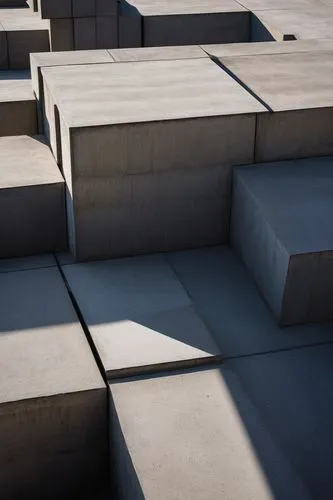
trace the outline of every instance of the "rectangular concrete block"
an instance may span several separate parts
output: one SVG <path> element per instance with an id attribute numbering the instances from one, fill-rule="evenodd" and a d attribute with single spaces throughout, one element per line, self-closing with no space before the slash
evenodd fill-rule
<path id="1" fill-rule="evenodd" d="M 96 13 L 95 4 L 95 0 L 72 0 L 72 16 L 73 18 L 82 17 L 95 17 Z"/>
<path id="2" fill-rule="evenodd" d="M 67 281 L 83 316 L 103 365 L 107 377 L 125 376 L 217 361 L 220 357 L 220 353 L 211 335 L 195 310 L 189 297 L 162 256 L 136 258 L 116 260 L 94 263 L 63 266 Z"/>
<path id="3" fill-rule="evenodd" d="M 6 257 L 35 254 L 50 251 L 65 249 L 67 245 L 65 211 L 65 187 L 63 179 L 48 147 L 42 137 L 18 136 L 20 137 L 4 137 L 0 139 L 1 170 L 0 177 L 0 200 L 1 212 L 0 221 L 2 240 L 0 251 L 0 257 Z M 22 159 L 22 153 L 25 159 L 23 163 Z"/>
<path id="4" fill-rule="evenodd" d="M 174 47 L 170 46 L 164 47 L 145 47 L 125 49 L 117 49 L 109 51 L 114 60 L 118 62 L 151 61 L 181 59 L 186 59 L 208 57 L 207 53 L 197 45 L 192 46 L 180 46 Z"/>
<path id="5" fill-rule="evenodd" d="M 7 40 L 6 33 L 3 27 L 0 24 L 0 69 L 7 69 L 8 67 L 8 53 Z"/>
<path id="6" fill-rule="evenodd" d="M 159 377 L 134 379 L 129 381 L 115 381 L 110 384 L 110 422 L 111 454 L 118 486 L 118 498 L 127 499 L 167 500 L 171 498 L 203 500 L 207 498 L 216 499 L 224 496 L 234 500 L 247 500 L 251 498 L 266 500 L 280 497 L 291 500 L 295 498 L 310 499 L 303 481 L 281 450 L 278 440 L 272 436 L 253 405 L 232 372 L 222 369 L 175 373 L 171 376 L 163 374 Z"/>
<path id="7" fill-rule="evenodd" d="M 125 0 L 120 2 L 119 7 L 118 23 L 119 41 L 119 48 L 126 48 L 141 47 L 143 44 L 143 39 L 142 18 L 139 12 Z"/>
<path id="8" fill-rule="evenodd" d="M 74 26 L 74 46 L 75 50 L 88 50 L 97 48 L 96 29 L 96 24 L 95 17 L 88 17 L 84 18 L 73 18 Z"/>
<path id="9" fill-rule="evenodd" d="M 57 0 L 56 2 L 53 0 L 38 0 L 38 11 L 40 16 L 44 19 L 53 19 L 72 18 L 72 0 Z"/>
<path id="10" fill-rule="evenodd" d="M 333 271 L 332 260 L 333 241 L 330 228 L 333 215 L 331 199 L 333 191 L 333 166 L 332 159 L 328 158 L 245 167 L 236 169 L 233 196 L 232 225 L 232 241 L 266 301 L 280 323 L 285 325 L 317 321 L 327 321 L 332 319 L 332 291 L 331 278 Z"/>
<path id="11" fill-rule="evenodd" d="M 118 12 L 118 2 L 115 0 L 95 0 L 96 17 L 97 16 L 117 16 Z"/>
<path id="12" fill-rule="evenodd" d="M 53 254 L 47 253 L 48 254 L 43 254 L 31 256 L 5 259 L 0 259 L 0 273 L 4 273 L 6 272 L 27 270 L 53 267 L 57 267 L 57 262 Z"/>
<path id="13" fill-rule="evenodd" d="M 118 19 L 116 15 L 112 16 L 96 16 L 96 49 L 118 48 Z"/>
<path id="14" fill-rule="evenodd" d="M 63 19 L 50 19 L 50 33 L 51 51 L 70 51 L 74 50 L 74 33 L 73 18 Z"/>
<path id="15" fill-rule="evenodd" d="M 0 273 L 1 306 L 0 323 L 0 367 L 5 376 L 0 379 L 0 462 L 1 468 L 0 483 L 2 495 L 9 499 L 47 498 L 54 499 L 70 494 L 75 497 L 98 492 L 107 483 L 107 398 L 106 389 L 59 272 L 56 268 Z"/>

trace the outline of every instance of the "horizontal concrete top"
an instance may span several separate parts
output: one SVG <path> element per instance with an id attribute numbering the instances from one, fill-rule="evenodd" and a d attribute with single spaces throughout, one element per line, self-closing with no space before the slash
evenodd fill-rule
<path id="1" fill-rule="evenodd" d="M 141 491 L 134 497 L 149 500 L 189 499 L 198 500 L 214 499 L 243 500 L 271 500 L 281 498 L 288 500 L 300 499 L 309 500 L 309 496 L 296 471 L 282 451 L 276 439 L 272 438 L 268 429 L 233 373 L 221 367 L 221 369 L 197 371 L 114 383 L 110 384 L 112 398 L 120 429 L 115 424 L 112 428 L 115 437 L 119 433 L 125 450 L 117 450 L 120 461 L 123 453 L 129 453 L 135 479 Z M 275 495 L 275 487 L 281 495 Z"/>
<path id="2" fill-rule="evenodd" d="M 137 122 L 143 122 L 189 118 L 253 113 L 266 111 L 263 106 L 217 65 L 207 58 L 179 60 L 73 66 L 42 69 L 42 74 L 67 125 L 73 127 L 82 127 Z"/>
<path id="3" fill-rule="evenodd" d="M 113 49 L 109 51 L 114 60 L 118 62 L 144 61 L 167 60 L 188 59 L 195 58 L 208 57 L 206 53 L 197 45 L 191 46 L 177 46 L 155 47 L 146 47 L 123 49 Z"/>
<path id="4" fill-rule="evenodd" d="M 18 9 L 11 9 L 1 8 L 0 13 L 0 24 L 4 27 L 5 31 L 25 31 L 48 30 L 49 28 L 49 20 L 41 20 L 30 8 Z"/>
<path id="5" fill-rule="evenodd" d="M 42 136 L 15 136 L 11 137 L 0 137 L 0 188 L 10 188 L 33 185 L 64 183 L 63 178 L 53 156 L 49 147 Z"/>
<path id="6" fill-rule="evenodd" d="M 180 1 L 176 0 L 126 0 L 126 3 L 135 8 L 141 15 L 146 16 L 171 15 L 180 15 L 203 14 L 214 13 L 235 12 L 246 11 L 246 9 L 239 3 L 235 0 L 207 0 L 203 1 L 199 0 L 184 0 Z"/>
<path id="7" fill-rule="evenodd" d="M 25 70 L 0 70 L 0 105 L 1 107 L 1 102 L 34 101 L 34 97 L 30 77 L 30 73 Z"/>
<path id="8" fill-rule="evenodd" d="M 0 274 L 0 367 L 2 375 L 0 379 L 0 403 L 72 392 L 102 388 L 104 384 L 83 331 L 72 306 L 66 289 L 59 272 L 56 268 L 31 270 L 5 273 Z"/>
<path id="9" fill-rule="evenodd" d="M 231 57 L 222 57 L 223 64 L 240 80 L 258 96 L 274 111 L 281 111 L 327 107 L 333 106 L 333 51 L 326 51 L 322 51 L 279 54 Z"/>
<path id="10" fill-rule="evenodd" d="M 202 358 L 206 363 L 209 358 L 218 356 L 220 352 L 207 328 L 196 312 L 190 299 L 171 269 L 162 256 L 149 257 L 140 257 L 83 264 L 69 265 L 63 267 L 67 280 L 79 306 L 108 376 L 125 375 L 147 371 L 157 371 L 161 365 L 173 366 L 195 364 Z"/>
<path id="11" fill-rule="evenodd" d="M 0 259 L 0 273 L 7 272 L 34 269 L 57 266 L 57 263 L 53 255 L 54 254 L 43 254 L 41 255 L 37 255 L 25 257 L 12 258 L 6 259 Z"/>
<path id="12" fill-rule="evenodd" d="M 333 20 L 333 9 L 326 7 L 322 8 L 318 6 L 312 9 L 266 10 L 257 10 L 253 11 L 253 15 L 257 17 L 267 28 L 270 32 L 272 30 L 273 35 L 278 32 L 282 35 L 293 35 L 298 39 L 316 39 L 333 38 L 332 24 Z"/>
<path id="13" fill-rule="evenodd" d="M 253 165 L 246 167 L 239 167 L 235 169 L 236 182 L 241 182 L 250 195 L 260 214 L 270 225 L 277 238 L 290 254 L 297 254 L 328 251 L 333 251 L 333 233 L 332 229 L 333 213 L 333 157 L 272 163 Z"/>
<path id="14" fill-rule="evenodd" d="M 294 10 L 309 9 L 314 8 L 314 9 L 327 6 L 324 1 L 320 0 L 239 0 L 242 5 L 246 8 L 252 11 L 261 10 L 274 10 L 278 9 L 283 10 Z"/>
<path id="15" fill-rule="evenodd" d="M 264 42 L 244 43 L 220 44 L 202 45 L 202 49 L 212 56 L 219 57 L 255 55 L 275 54 L 307 52 L 326 50 L 333 50 L 333 39 L 316 39 L 312 40 L 298 40 L 278 42 Z"/>

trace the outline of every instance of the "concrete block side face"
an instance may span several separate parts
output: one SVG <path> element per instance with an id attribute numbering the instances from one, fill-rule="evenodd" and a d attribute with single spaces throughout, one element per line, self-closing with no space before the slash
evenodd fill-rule
<path id="1" fill-rule="evenodd" d="M 0 29 L 0 69 L 7 69 L 8 67 L 8 54 L 7 39 L 6 32 L 1 30 L 1 26 Z"/>
<path id="2" fill-rule="evenodd" d="M 115 257 L 227 243 L 229 234 L 230 194 L 230 165 L 193 169 L 176 169 L 168 172 L 103 178 L 87 177 L 76 179 L 74 187 L 74 202 L 76 217 L 76 255 L 79 260 L 85 260 L 102 257 Z"/>
<path id="3" fill-rule="evenodd" d="M 144 36 L 144 41 L 143 46 L 148 46 L 188 45 L 199 44 L 230 43 L 237 42 L 248 42 L 250 37 L 249 28 L 249 12 L 237 12 L 233 13 L 221 13 L 192 15 L 143 16 Z"/>
<path id="4" fill-rule="evenodd" d="M 265 219 L 265 215 L 260 205 L 251 195 L 241 174 L 241 169 L 236 169 L 234 177 L 232 201 L 231 232 L 231 241 L 233 246 L 237 251 L 250 274 L 256 283 L 260 292 L 276 317 L 280 321 L 283 296 L 289 262 L 289 255 L 278 239 L 273 229 Z"/>
<path id="5" fill-rule="evenodd" d="M 128 16 L 120 14 L 118 20 L 119 44 L 119 48 L 127 48 L 142 47 L 142 19 L 140 15 L 132 16 Z"/>
<path id="6" fill-rule="evenodd" d="M 74 18 L 74 50 L 84 50 L 95 49 L 97 48 L 96 39 L 96 26 L 95 17 L 89 17 L 85 18 Z"/>
<path id="7" fill-rule="evenodd" d="M 255 162 L 261 162 L 331 155 L 333 154 L 333 135 L 330 133 L 333 128 L 333 108 L 319 108 L 315 109 L 301 110 L 283 112 L 269 113 L 258 115 L 258 124 L 256 138 L 256 143 Z"/>
<path id="8" fill-rule="evenodd" d="M 97 16 L 96 19 L 96 45 L 97 49 L 118 48 L 118 21 L 117 16 Z"/>
<path id="9" fill-rule="evenodd" d="M 58 51 L 70 51 L 74 50 L 74 33 L 73 18 L 67 19 L 50 19 L 50 33 L 51 49 L 53 52 Z"/>
<path id="10" fill-rule="evenodd" d="M 97 16 L 117 16 L 118 12 L 118 4 L 117 0 L 95 0 L 96 17 Z"/>
<path id="11" fill-rule="evenodd" d="M 72 0 L 72 16 L 73 18 L 84 17 L 95 17 L 96 13 L 95 6 L 95 0 Z"/>
<path id="12" fill-rule="evenodd" d="M 0 252 L 1 257 L 13 257 L 66 249 L 67 244 L 64 190 L 64 183 L 6 189 L 0 191 L 0 205 L 1 209 L 0 222 L 2 241 Z"/>
<path id="13" fill-rule="evenodd" d="M 255 114 L 228 116 L 141 123 L 137 124 L 128 124 L 106 127 L 83 128 L 73 129 L 73 159 L 76 176 L 113 176 L 146 173 L 155 173 L 177 168 L 203 168 L 225 164 L 251 163 L 253 158 L 255 127 Z"/>
<path id="14" fill-rule="evenodd" d="M 0 484 L 2 495 L 9 500 L 34 498 L 38 499 L 49 498 L 54 500 L 69 495 L 80 496 L 88 493 L 96 494 L 104 489 L 108 480 L 108 448 L 107 395 L 106 388 L 92 390 L 13 402 L 0 405 L 0 436 L 1 442 L 0 457 L 1 471 Z"/>
<path id="15" fill-rule="evenodd" d="M 15 31 L 7 32 L 7 37 L 9 61 L 9 67 L 12 69 L 28 69 L 30 64 L 29 54 L 35 52 L 46 52 L 50 51 L 49 34 L 48 30 L 37 30 L 35 31 Z"/>
<path id="16" fill-rule="evenodd" d="M 68 0 L 57 0 L 56 2 L 53 0 L 38 0 L 38 11 L 42 19 L 53 19 L 72 18 L 72 2 Z"/>
<path id="17" fill-rule="evenodd" d="M 5 136 L 28 135 L 35 135 L 38 133 L 37 118 L 37 108 L 35 100 L 30 101 L 6 102 L 0 102 L 0 137 Z"/>
<path id="18" fill-rule="evenodd" d="M 76 253 L 76 239 L 75 216 L 75 209 L 73 199 L 72 170 L 72 144 L 71 133 L 61 117 L 60 118 L 60 133 L 62 157 L 62 172 L 65 179 L 65 190 L 66 206 L 67 222 L 68 244 L 70 251 L 74 256 Z"/>

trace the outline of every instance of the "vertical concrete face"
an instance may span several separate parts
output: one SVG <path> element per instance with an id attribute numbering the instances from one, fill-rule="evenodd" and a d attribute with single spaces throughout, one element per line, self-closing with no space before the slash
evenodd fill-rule
<path id="1" fill-rule="evenodd" d="M 50 31 L 51 51 L 70 51 L 74 50 L 74 27 L 72 18 L 65 19 L 50 19 Z"/>
<path id="2" fill-rule="evenodd" d="M 84 18 L 74 18 L 73 22 L 74 24 L 74 50 L 88 50 L 97 48 L 96 43 L 96 26 L 95 17 L 86 17 Z"/>
<path id="3" fill-rule="evenodd" d="M 333 242 L 330 229 L 333 214 L 331 204 L 333 167 L 331 159 L 307 160 L 266 165 L 238 168 L 235 175 L 232 218 L 232 241 L 267 302 L 281 324 L 290 324 L 332 320 L 332 299 L 330 279 L 333 271 L 332 262 L 332 252 Z"/>
<path id="4" fill-rule="evenodd" d="M 9 499 L 49 498 L 54 499 L 68 495 L 79 496 L 100 491 L 107 481 L 107 396 L 105 387 L 83 332 L 71 304 L 65 287 L 57 268 L 1 273 L 0 278 L 1 301 L 0 340 L 0 368 L 6 375 L 0 383 L 0 437 L 1 441 L 0 458 L 1 471 L 0 482 L 2 496 Z"/>
<path id="5" fill-rule="evenodd" d="M 118 23 L 117 16 L 113 15 L 114 16 L 96 16 L 96 49 L 107 48 L 118 48 Z"/>
<path id="6" fill-rule="evenodd" d="M 8 67 L 8 53 L 7 40 L 6 33 L 3 27 L 0 24 L 0 69 L 7 69 Z"/>

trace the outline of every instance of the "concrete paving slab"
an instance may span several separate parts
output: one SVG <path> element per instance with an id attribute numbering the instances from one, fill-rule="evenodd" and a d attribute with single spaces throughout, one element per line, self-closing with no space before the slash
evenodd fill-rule
<path id="1" fill-rule="evenodd" d="M 107 459 L 106 392 L 104 384 L 81 327 L 73 309 L 59 271 L 54 268 L 0 274 L 1 309 L 0 320 L 0 362 L 1 372 L 7 375 L 0 380 L 0 434 L 1 440 L 0 461 L 2 472 L 0 480 L 2 495 L 11 500 L 15 498 L 58 498 L 67 494 L 79 495 L 105 484 Z M 63 479 L 54 484 L 55 476 Z"/>
<path id="2" fill-rule="evenodd" d="M 316 321 L 331 320 L 333 307 L 329 277 L 333 271 L 332 263 L 333 239 L 331 229 L 331 222 L 333 218 L 333 206 L 331 201 L 333 192 L 333 158 L 320 158 L 293 162 L 285 162 L 237 168 L 234 175 L 231 238 L 242 259 L 276 317 L 283 324 L 289 324 Z"/>
<path id="3" fill-rule="evenodd" d="M 191 297 L 196 308 L 215 338 L 225 357 L 241 356 L 332 341 L 333 337 L 332 323 L 328 323 L 301 325 L 285 328 L 279 327 L 274 317 L 261 297 L 254 283 L 244 267 L 229 247 L 216 247 L 216 248 L 196 250 L 168 254 L 167 259 L 172 265 L 181 282 Z"/>
<path id="4" fill-rule="evenodd" d="M 316 51 L 312 52 L 266 55 L 223 57 L 222 62 L 243 85 L 260 98 L 275 113 L 266 113 L 266 116 L 258 116 L 258 124 L 256 138 L 255 162 L 272 161 L 283 159 L 304 158 L 312 156 L 320 156 L 333 154 L 333 143 L 332 136 L 329 131 L 333 125 L 333 93 L 331 83 L 333 76 L 333 51 Z"/>
<path id="5" fill-rule="evenodd" d="M 234 360 L 227 363 L 228 367 L 236 372 L 245 390 L 260 413 L 271 434 L 277 437 L 285 453 L 298 471 L 305 483 L 311 497 L 320 500 L 328 500 L 332 497 L 333 491 L 331 474 L 333 461 L 331 424 L 333 412 L 331 393 L 332 369 L 332 359 L 333 349 L 332 345 L 325 345 L 315 347 Z"/>
<path id="6" fill-rule="evenodd" d="M 52 267 L 58 266 L 54 256 L 51 254 L 43 254 L 41 255 L 25 257 L 6 259 L 0 259 L 0 273 L 19 271 Z"/>
<path id="7" fill-rule="evenodd" d="M 67 245 L 65 210 L 65 186 L 64 181 L 48 147 L 42 137 L 15 136 L 0 138 L 0 204 L 1 208 L 0 223 L 2 238 L 0 257 L 10 257 L 34 254 L 65 249 Z"/>
<path id="8" fill-rule="evenodd" d="M 223 369 L 178 373 L 166 376 L 111 383 L 110 421 L 111 449 L 117 458 L 114 462 L 119 486 L 119 498 L 130 499 L 193 499 L 198 500 L 226 498 L 231 500 L 268 499 L 282 500 L 299 498 L 309 499 L 307 490 L 288 460 L 263 423 L 258 413 L 231 372 Z"/>
<path id="9" fill-rule="evenodd" d="M 116 49 L 108 51 L 116 62 L 152 61 L 164 60 L 187 59 L 207 57 L 207 55 L 197 44 L 192 46 L 180 46 L 172 47 L 174 46 L 160 47 L 146 47 L 123 49 Z"/>
<path id="10" fill-rule="evenodd" d="M 37 118 L 36 105 L 31 86 L 31 82 L 29 73 L 25 71 L 18 71 L 4 70 L 0 72 L 0 137 L 5 136 L 21 135 L 26 134 L 37 134 Z"/>
<path id="11" fill-rule="evenodd" d="M 80 309 L 108 377 L 123 376 L 184 366 L 213 362 L 220 359 L 220 353 L 211 335 L 197 314 L 188 296 L 162 256 L 155 256 L 63 266 L 63 270 L 71 290 Z"/>

